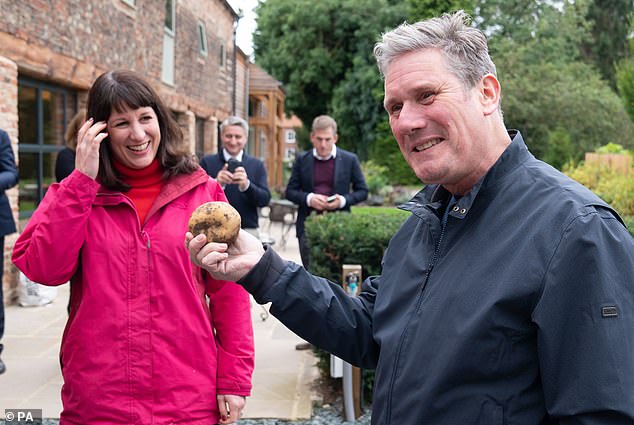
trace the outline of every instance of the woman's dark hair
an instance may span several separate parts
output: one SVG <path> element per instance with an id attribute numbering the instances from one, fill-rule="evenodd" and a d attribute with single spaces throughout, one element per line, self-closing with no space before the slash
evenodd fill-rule
<path id="1" fill-rule="evenodd" d="M 95 122 L 102 121 L 107 121 L 112 111 L 123 112 L 127 109 L 137 109 L 143 107 L 151 107 L 157 115 L 160 131 L 161 139 L 157 153 L 157 157 L 164 170 L 164 179 L 174 175 L 191 173 L 198 168 L 197 162 L 183 141 L 183 133 L 169 111 L 153 88 L 137 73 L 127 70 L 113 70 L 100 75 L 93 84 L 88 94 L 87 107 L 87 118 L 92 117 Z M 130 187 L 122 181 L 112 163 L 109 138 L 101 142 L 100 151 L 100 163 L 97 179 L 101 184 L 110 189 L 127 191 Z"/>

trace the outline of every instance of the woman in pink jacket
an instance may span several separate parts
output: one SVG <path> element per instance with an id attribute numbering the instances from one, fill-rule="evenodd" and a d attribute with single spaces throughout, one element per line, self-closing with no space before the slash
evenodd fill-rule
<path id="1" fill-rule="evenodd" d="M 152 424 L 210 425 L 236 422 L 251 390 L 251 377 L 254 364 L 254 347 L 248 294 L 234 282 L 215 280 L 191 262 L 183 241 L 190 213 L 204 201 L 226 201 L 222 188 L 201 169 L 188 151 L 179 128 L 152 87 L 138 75 L 129 71 L 110 71 L 97 78 L 88 95 L 87 116 L 91 118 L 79 130 L 75 171 L 60 183 L 52 185 L 15 244 L 12 260 L 33 281 L 56 286 L 71 280 L 72 306 L 61 344 L 60 361 L 63 376 L 61 424 L 83 425 Z"/>

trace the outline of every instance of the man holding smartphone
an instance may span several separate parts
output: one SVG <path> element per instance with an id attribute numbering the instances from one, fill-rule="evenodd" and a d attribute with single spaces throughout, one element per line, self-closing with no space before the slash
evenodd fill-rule
<path id="1" fill-rule="evenodd" d="M 350 211 L 351 206 L 367 199 L 368 189 L 357 157 L 354 153 L 335 147 L 338 139 L 336 122 L 332 117 L 325 115 L 320 115 L 313 120 L 310 138 L 313 146 L 312 150 L 304 152 L 297 157 L 285 193 L 286 198 L 299 206 L 296 227 L 296 234 L 299 240 L 300 254 L 304 268 L 309 269 L 309 247 L 304 234 L 304 223 L 307 216 L 312 212 L 321 213 L 338 210 Z"/>
<path id="2" fill-rule="evenodd" d="M 229 202 L 241 215 L 242 228 L 259 238 L 258 208 L 268 205 L 271 196 L 268 186 L 266 170 L 264 164 L 260 159 L 248 155 L 243 151 L 248 139 L 248 123 L 242 118 L 235 116 L 230 116 L 223 121 L 220 126 L 220 136 L 223 148 L 216 154 L 205 155 L 202 159 L 200 165 L 208 174 L 216 179 L 222 186 Z"/>

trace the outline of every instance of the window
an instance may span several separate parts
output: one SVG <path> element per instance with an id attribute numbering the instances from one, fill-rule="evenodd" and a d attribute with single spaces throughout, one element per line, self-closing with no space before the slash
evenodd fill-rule
<path id="1" fill-rule="evenodd" d="M 199 45 L 199 50 L 201 54 L 201 55 L 206 56 L 208 55 L 207 43 L 206 30 L 204 25 L 202 22 L 198 22 L 197 26 Z"/>
<path id="2" fill-rule="evenodd" d="M 291 162 L 295 160 L 295 148 L 287 148 L 285 149 L 284 160 L 289 161 Z"/>
<path id="3" fill-rule="evenodd" d="M 18 95 L 19 143 L 18 147 L 19 173 L 19 218 L 29 218 L 43 198 L 50 184 L 55 181 L 55 163 L 58 153 L 64 146 L 64 134 L 68 120 L 70 120 L 76 111 L 76 93 L 57 86 L 50 85 L 42 82 L 25 78 L 18 78 Z"/>
<path id="4" fill-rule="evenodd" d="M 205 120 L 197 116 L 195 118 L 195 152 L 198 162 L 202 159 L 205 154 Z"/>
<path id="5" fill-rule="evenodd" d="M 226 65 L 226 51 L 225 46 L 223 42 L 221 42 L 220 46 L 219 59 L 219 63 L 221 68 L 224 68 Z"/>
<path id="6" fill-rule="evenodd" d="M 166 32 L 170 32 L 173 36 L 175 32 L 175 0 L 165 0 L 165 18 L 164 25 Z"/>
<path id="7" fill-rule="evenodd" d="M 295 143 L 296 139 L 296 135 L 295 131 L 291 129 L 292 130 L 286 130 L 286 143 L 293 144 L 291 143 Z"/>
<path id="8" fill-rule="evenodd" d="M 170 85 L 174 85 L 174 55 L 175 19 L 175 0 L 165 0 L 165 13 L 164 28 L 163 47 L 162 70 L 161 78 L 163 82 Z"/>

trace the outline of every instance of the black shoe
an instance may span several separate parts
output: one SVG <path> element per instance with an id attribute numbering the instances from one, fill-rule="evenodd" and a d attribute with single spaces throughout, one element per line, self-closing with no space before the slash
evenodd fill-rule
<path id="1" fill-rule="evenodd" d="M 307 350 L 312 348 L 313 347 L 312 344 L 305 342 L 303 343 L 298 343 L 295 347 L 296 350 Z"/>
<path id="2" fill-rule="evenodd" d="M 3 374 L 6 370 L 6 366 L 2 360 L 0 358 L 0 374 Z"/>

